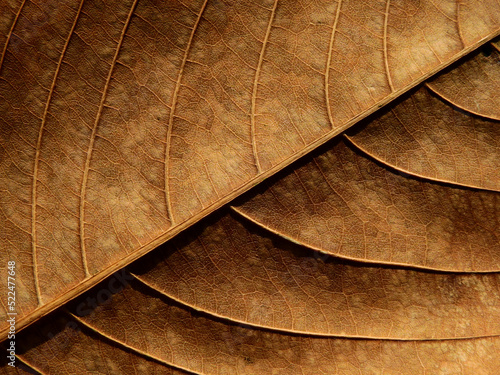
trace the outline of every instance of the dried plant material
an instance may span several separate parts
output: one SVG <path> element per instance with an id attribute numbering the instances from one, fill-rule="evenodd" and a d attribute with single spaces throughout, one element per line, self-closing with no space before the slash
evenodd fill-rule
<path id="1" fill-rule="evenodd" d="M 500 334 L 500 273 L 478 274 L 455 274 L 422 272 L 418 270 L 385 268 L 378 265 L 365 266 L 355 263 L 346 263 L 270 235 L 266 231 L 238 221 L 226 214 L 212 224 L 201 227 L 194 227 L 155 252 L 138 262 L 137 278 L 145 284 L 170 298 L 198 310 L 239 323 L 302 334 L 391 339 L 429 339 L 473 337 Z M 276 214 L 286 221 L 284 212 L 276 210 Z M 347 232 L 345 238 L 356 238 Z M 269 210 L 277 207 L 270 203 Z"/>
<path id="2" fill-rule="evenodd" d="M 340 141 L 330 149 L 313 157 L 269 184 L 266 190 L 234 208 L 237 212 L 261 226 L 290 240 L 326 253 L 355 260 L 449 271 L 487 272 L 500 270 L 500 242 L 498 237 L 500 225 L 498 211 L 500 196 L 495 192 L 471 190 L 419 180 L 383 167 L 368 158 L 357 153 Z"/>
<path id="3" fill-rule="evenodd" d="M 371 121 L 364 121 L 364 125 L 349 129 L 348 134 L 350 140 L 353 144 L 379 161 L 403 172 L 429 179 L 477 188 L 500 191 L 500 129 L 497 93 L 500 87 L 500 53 L 490 45 L 475 53 L 449 71 L 425 83 L 429 90 L 422 88 L 396 104 L 388 106 L 384 113 Z"/>
<path id="4" fill-rule="evenodd" d="M 487 43 L 500 32 L 500 5 L 493 0 L 332 2 L 323 0 L 189 1 L 0 0 L 0 273 L 16 260 L 16 366 L 0 366 L 5 374 L 142 373 L 178 375 L 183 374 L 481 374 L 500 374 L 500 288 L 498 115 L 496 105 L 498 42 Z M 197 221 L 269 177 L 258 189 L 190 229 Z M 0 329 L 7 333 L 6 302 L 2 302 Z M 310 152 L 358 122 L 346 136 Z M 147 256 L 142 256 L 186 228 L 182 234 Z M 136 259 L 133 277 L 123 267 Z M 7 295 L 6 285 L 0 283 L 0 294 Z M 302 156 L 303 160 L 276 173 Z"/>
<path id="5" fill-rule="evenodd" d="M 63 366 L 87 365 L 88 357 L 95 356 L 97 366 L 104 361 L 130 368 L 147 359 L 152 359 L 166 366 L 165 373 L 172 374 L 171 367 L 197 374 L 326 374 L 393 373 L 410 375 L 432 373 L 496 373 L 500 367 L 500 338 L 494 337 L 457 340 L 419 341 L 377 340 L 313 337 L 256 329 L 209 318 L 183 308 L 136 284 L 132 283 L 106 304 L 99 307 L 86 317 L 69 319 L 65 329 L 51 340 L 32 349 L 22 355 L 22 359 L 33 366 L 40 366 L 49 373 L 58 373 Z M 54 353 L 60 353 L 60 343 L 69 334 L 72 339 L 66 341 L 66 351 L 74 362 L 66 365 L 54 357 Z M 124 374 L 123 369 L 109 373 Z M 121 363 L 120 355 L 128 358 Z M 113 351 L 108 347 L 108 343 L 112 345 Z M 52 329 L 50 323 L 46 330 Z M 127 347 L 126 354 L 121 351 Z"/>
<path id="6" fill-rule="evenodd" d="M 118 347 L 77 323 L 71 316 L 58 311 L 53 314 L 50 319 L 44 318 L 37 327 L 31 327 L 22 335 L 24 345 L 36 337 L 36 348 L 29 350 L 18 358 L 20 369 L 36 370 L 32 373 L 51 374 L 121 374 L 182 375 L 186 373 L 164 365 L 155 360 L 131 351 L 124 347 Z M 64 352 L 64 357 L 60 355 Z"/>
<path id="7" fill-rule="evenodd" d="M 500 92 L 500 52 L 492 45 L 480 52 L 475 53 L 464 62 L 448 72 L 440 75 L 436 78 L 427 82 L 427 86 L 434 92 L 454 105 L 468 112 L 488 118 L 496 120 L 500 120 L 500 101 L 498 93 Z M 498 123 L 494 126 L 498 127 Z"/>
<path id="8" fill-rule="evenodd" d="M 18 264 L 18 328 L 24 327 L 150 250 L 388 102 L 437 71 L 494 37 L 500 30 L 500 5 L 494 0 L 463 5 L 455 1 L 402 1 L 348 2 L 277 0 L 222 2 L 194 0 L 188 2 L 141 0 L 95 2 L 79 0 L 15 1 L 2 0 L 0 26 L 2 44 L 0 63 L 0 183 L 1 197 L 0 268 L 13 258 Z M 2 318 L 3 338 L 8 326 Z"/>

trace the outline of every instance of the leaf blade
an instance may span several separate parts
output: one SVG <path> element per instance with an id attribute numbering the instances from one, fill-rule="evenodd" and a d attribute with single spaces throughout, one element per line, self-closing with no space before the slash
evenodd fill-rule
<path id="1" fill-rule="evenodd" d="M 342 14 L 359 15 L 359 5 L 344 10 L 314 3 L 314 13 L 294 2 L 281 2 L 276 9 L 276 20 L 269 34 L 273 49 L 267 48 L 255 101 L 257 113 L 273 117 L 271 133 L 284 133 L 275 141 L 291 145 L 284 153 L 275 144 L 266 149 L 266 124 L 260 121 L 257 143 L 264 172 L 257 175 L 249 140 L 251 95 L 241 97 L 238 93 L 250 93 L 243 81 L 254 74 L 250 60 L 257 64 L 262 55 L 252 52 L 252 46 L 260 46 L 269 24 L 255 23 L 241 34 L 229 25 L 246 23 L 240 19 L 264 19 L 274 3 L 264 2 L 261 8 L 252 1 L 223 11 L 209 1 L 183 71 L 179 70 L 194 25 L 200 14 L 202 2 L 158 4 L 140 0 L 125 34 L 121 33 L 130 13 L 130 4 L 107 3 L 105 12 L 92 2 L 84 4 L 85 16 L 79 20 L 62 63 L 50 105 L 44 138 L 40 142 L 40 160 L 44 161 L 33 186 L 33 145 L 40 128 L 40 119 L 47 93 L 63 43 L 61 36 L 69 33 L 79 1 L 47 2 L 29 12 L 23 10 L 13 32 L 23 36 L 9 40 L 2 69 L 1 95 L 11 101 L 3 101 L 2 148 L 6 157 L 2 169 L 2 188 L 21 203 L 17 206 L 4 202 L 2 243 L 9 250 L 1 257 L 17 256 L 24 266 L 19 291 L 24 308 L 17 325 L 22 328 L 145 253 L 327 140 L 447 64 L 498 34 L 498 20 L 490 19 L 465 48 L 458 47 L 455 30 L 444 50 L 428 60 L 420 56 L 423 71 L 410 67 L 408 71 L 396 72 L 393 81 L 397 92 L 387 95 L 383 84 L 376 100 L 367 95 L 352 112 L 343 112 L 333 130 L 326 114 L 323 71 L 333 68 L 326 66 L 333 24 L 347 30 L 350 20 Z M 289 68 L 286 58 L 292 58 L 307 74 L 296 71 L 287 76 L 288 83 L 298 83 L 306 89 L 306 104 L 276 78 Z M 329 105 L 334 109 L 347 106 L 337 91 L 344 81 L 330 73 Z M 321 50 L 321 58 L 304 64 L 287 47 L 296 37 L 302 31 L 297 56 L 311 59 L 313 49 Z M 346 50 L 356 53 L 358 45 L 335 37 L 333 44 L 335 51 Z M 45 303 L 38 305 L 34 297 L 36 288 L 32 273 L 36 266 Z M 268 83 L 281 86 L 278 95 L 285 104 L 295 103 L 297 108 L 261 98 L 275 96 Z M 429 2 L 426 9 L 441 20 L 435 24 L 444 29 L 456 26 L 435 12 Z M 166 167 L 164 140 L 169 130 L 175 135 Z M 183 114 L 171 114 L 175 82 L 180 82 L 175 105 Z M 396 48 L 387 56 L 398 61 L 397 48 L 403 41 L 396 32 L 393 43 Z M 366 36 L 375 52 L 377 40 L 357 26 L 358 37 Z M 172 215 L 165 200 L 165 183 L 175 184 L 169 188 L 172 203 Z M 296 132 L 289 130 L 302 118 L 313 120 Z M 87 255 L 88 275 L 80 257 L 82 242 Z M 413 27 L 419 28 L 427 20 L 417 13 Z M 433 44 L 424 40 L 425 32 L 416 38 L 424 49 Z M 162 126 L 162 118 L 175 116 L 169 129 Z M 95 139 L 92 156 L 84 154 L 91 139 Z M 207 82 L 203 73 L 206 66 L 215 79 Z M 26 76 L 16 76 L 17 58 Z M 87 183 L 82 185 L 82 170 L 88 170 Z M 110 21 L 99 23 L 99 14 L 106 14 Z M 105 86 L 109 90 L 105 100 L 99 94 Z M 304 42 L 315 35 L 315 47 Z M 74 208 L 77 201 L 84 202 L 83 210 Z M 196 147 L 185 147 L 183 136 Z M 178 225 L 172 226 L 168 216 L 174 216 Z M 391 6 L 389 10 L 397 15 L 402 10 Z M 36 263 L 25 257 L 36 253 Z M 115 68 L 111 76 L 108 69 L 114 60 Z M 164 25 L 182 25 L 176 31 Z M 314 88 L 314 81 L 319 79 L 321 90 Z M 37 204 L 31 195 L 34 188 L 37 192 Z M 39 234 L 33 247 L 33 230 Z M 348 92 L 356 92 L 351 80 Z M 249 54 L 248 62 L 238 50 Z M 122 51 L 113 58 L 118 44 Z M 37 66 L 33 56 L 44 62 Z M 296 110 L 289 120 L 289 108 Z M 449 3 L 446 12 L 454 12 Z"/>

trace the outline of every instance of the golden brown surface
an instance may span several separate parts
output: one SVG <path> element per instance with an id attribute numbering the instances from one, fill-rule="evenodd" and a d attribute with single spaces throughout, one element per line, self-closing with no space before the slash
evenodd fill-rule
<path id="1" fill-rule="evenodd" d="M 1 364 L 3 373 L 319 374 L 500 374 L 499 243 L 500 223 L 497 91 L 498 81 L 498 42 L 488 43 L 500 30 L 500 8 L 495 1 L 408 1 L 340 2 L 299 0 L 247 1 L 29 1 L 0 0 L 0 273 L 7 274 L 7 261 L 16 260 L 17 370 Z M 199 219 L 271 176 L 254 191 L 189 229 Z M 132 267 L 134 278 L 123 269 L 78 298 L 81 293 L 140 256 Z M 0 327 L 5 335 L 7 300 L 3 297 Z M 308 153 L 357 122 L 346 135 Z M 186 228 L 185 232 L 147 256 L 143 255 Z M 303 159 L 279 173 L 275 173 L 303 155 Z M 0 294 L 7 296 L 6 283 L 0 283 Z M 417 85 L 439 70 L 443 73 Z M 50 312 L 73 298 L 63 309 Z M 463 55 L 462 61 L 442 70 Z"/>
<path id="2" fill-rule="evenodd" d="M 385 268 L 378 265 L 351 264 L 274 237 L 262 230 L 226 214 L 215 223 L 204 228 L 194 227 L 173 241 L 154 257 L 146 257 L 138 265 L 145 264 L 146 270 L 137 274 L 138 279 L 163 294 L 195 309 L 238 322 L 294 332 L 352 337 L 357 336 L 375 338 L 408 339 L 431 339 L 469 337 L 500 334 L 500 273 L 477 274 L 431 273 L 408 269 Z M 413 258 L 425 256 L 415 248 Z"/>
<path id="3" fill-rule="evenodd" d="M 491 374 L 499 371 L 500 272 L 490 267 L 484 257 L 496 255 L 493 238 L 498 232 L 498 193 L 443 184 L 414 178 L 382 165 L 338 139 L 329 143 L 249 194 L 232 210 L 228 207 L 217 212 L 131 265 L 132 275 L 122 272 L 71 302 L 65 315 L 51 314 L 51 324 L 45 319 L 22 332 L 17 339 L 26 344 L 19 353 L 22 361 L 44 374 L 59 373 L 74 356 L 87 368 L 95 360 L 99 365 L 104 359 L 84 348 L 96 349 L 115 360 L 99 373 L 129 373 L 119 365 L 135 366 L 139 361 L 155 361 L 154 371 L 184 371 L 195 374 Z M 321 222 L 336 224 L 348 219 L 351 232 L 339 237 L 356 241 L 356 220 L 367 223 L 365 233 L 376 236 L 356 246 L 364 251 L 363 263 L 344 260 L 309 248 L 307 241 L 273 230 L 254 218 L 268 215 L 273 223 L 287 224 L 292 220 L 302 220 L 307 231 L 321 230 Z M 377 241 L 375 226 L 383 224 L 391 231 L 407 231 L 393 252 L 395 259 L 375 259 L 388 251 L 399 236 L 391 235 L 387 243 Z M 429 239 L 429 251 L 422 251 L 415 231 L 424 228 Z M 479 243 L 492 242 L 482 250 L 471 251 L 473 241 L 464 247 L 468 235 Z M 413 268 L 403 267 L 397 256 L 406 256 Z M 326 238 L 325 243 L 336 243 L 326 232 L 310 238 Z M 440 264 L 446 272 L 426 269 L 431 264 Z M 476 214 L 474 206 L 478 212 L 475 223 L 467 218 Z M 388 216 L 383 220 L 375 220 L 384 211 Z M 480 273 L 470 265 L 484 265 Z M 64 356 L 62 361 L 53 359 L 54 353 Z M 446 217 L 452 213 L 463 217 Z M 351 215 L 341 210 L 352 209 Z M 32 334 L 37 328 L 45 331 Z"/>
<path id="4" fill-rule="evenodd" d="M 19 326 L 24 326 L 111 274 L 326 140 L 499 32 L 500 11 L 495 0 L 469 9 L 454 2 L 384 2 L 241 1 L 228 3 L 207 1 L 66 1 L 20 2 L 3 0 L 0 20 L 3 42 L 0 71 L 0 127 L 1 163 L 0 167 L 2 268 L 10 258 L 18 262 Z"/>
<path id="5" fill-rule="evenodd" d="M 439 181 L 479 188 L 500 191 L 500 130 L 498 96 L 500 89 L 500 70 L 498 66 L 500 59 L 500 53 L 490 47 L 475 53 L 462 63 L 427 83 L 428 89 L 422 88 L 397 104 L 389 106 L 385 113 L 364 126 L 348 129 L 349 139 L 353 144 L 383 163 L 409 174 Z"/>
<path id="6" fill-rule="evenodd" d="M 167 366 L 152 359 L 127 350 L 108 341 L 84 328 L 68 315 L 58 311 L 53 313 L 49 319 L 42 319 L 38 327 L 29 327 L 26 331 L 25 336 L 30 335 L 37 344 L 36 349 L 32 349 L 18 358 L 20 368 L 30 367 L 38 373 L 46 374 L 146 374 L 182 375 L 186 373 Z"/>
<path id="7" fill-rule="evenodd" d="M 500 120 L 500 110 L 498 94 L 500 90 L 500 73 L 498 69 L 498 64 L 500 61 L 499 41 L 492 43 L 491 47 L 483 49 L 483 52 L 475 53 L 462 64 L 454 69 L 427 83 L 428 87 L 437 94 L 454 105 L 466 111 L 495 120 Z"/>
<path id="8" fill-rule="evenodd" d="M 234 209 L 245 217 L 263 227 L 288 239 L 329 254 L 362 261 L 403 265 L 440 270 L 486 272 L 500 270 L 500 246 L 499 233 L 500 225 L 498 211 L 500 196 L 495 192 L 473 190 L 416 179 L 384 167 L 357 153 L 343 142 L 338 142 L 329 150 L 311 158 L 295 169 L 268 184 L 266 190 Z M 497 168 L 495 176 L 499 176 Z"/>

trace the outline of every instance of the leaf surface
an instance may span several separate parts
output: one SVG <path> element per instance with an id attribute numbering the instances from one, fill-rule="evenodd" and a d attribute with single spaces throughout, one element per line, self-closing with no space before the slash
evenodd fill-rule
<path id="1" fill-rule="evenodd" d="M 280 176 L 267 186 L 265 190 L 235 208 L 237 212 L 261 226 L 283 237 L 328 254 L 361 261 L 410 266 L 437 270 L 486 272 L 500 270 L 500 242 L 498 236 L 500 226 L 498 213 L 499 195 L 494 192 L 473 190 L 432 183 L 396 173 L 357 153 L 341 141 L 330 149 L 309 159 L 296 169 Z"/>
<path id="2" fill-rule="evenodd" d="M 125 350 L 129 362 L 152 361 L 169 373 L 176 370 L 197 374 L 326 374 L 393 373 L 402 374 L 451 373 L 496 373 L 500 369 L 499 352 L 500 274 L 485 266 L 481 273 L 469 268 L 467 255 L 495 254 L 494 242 L 470 254 L 464 250 L 473 248 L 464 233 L 485 244 L 498 229 L 498 193 L 418 179 L 383 165 L 348 145 L 342 138 L 330 142 L 300 162 L 279 173 L 269 182 L 243 197 L 236 209 L 225 208 L 199 223 L 132 265 L 135 280 L 123 273 L 73 301 L 59 324 L 38 324 L 21 333 L 21 341 L 40 325 L 46 332 L 36 334 L 45 342 L 23 348 L 19 358 L 32 367 L 51 373 L 59 371 L 60 362 L 46 366 L 48 353 L 68 352 L 68 360 L 88 346 L 97 347 L 107 344 L 120 356 Z M 425 269 L 428 253 L 422 251 L 412 234 L 406 234 L 408 244 L 393 251 L 398 256 L 405 248 L 413 268 L 401 267 L 405 262 L 370 260 L 371 264 L 343 260 L 306 247 L 307 243 L 275 231 L 255 219 L 256 225 L 243 217 L 272 216 L 274 223 L 286 223 L 298 216 L 309 230 L 322 229 L 320 218 L 331 223 L 358 217 L 341 211 L 339 196 L 352 193 L 342 200 L 347 208 L 357 205 L 372 215 L 363 222 L 381 226 L 374 218 L 393 209 L 405 219 L 399 222 L 389 215 L 384 224 L 390 231 L 415 230 L 414 224 L 429 219 L 455 226 L 452 236 L 447 236 L 447 226 L 428 223 L 422 227 L 443 239 L 428 241 L 438 253 L 433 262 L 450 263 L 454 267 L 443 267 L 446 272 Z M 388 244 L 371 239 L 365 242 L 373 253 L 386 251 L 395 234 Z M 355 244 L 356 236 L 348 233 L 353 249 L 364 250 L 363 244 Z M 444 219 L 451 212 L 464 216 Z M 116 284 L 131 280 L 124 288 Z M 384 201 L 386 209 L 375 209 Z M 308 220 L 301 217 L 300 212 L 309 214 Z M 326 238 L 321 232 L 312 238 Z M 336 243 L 328 237 L 325 243 Z M 82 358 L 93 358 L 86 352 Z"/>
<path id="3" fill-rule="evenodd" d="M 456 372 L 471 373 L 495 373 L 500 367 L 498 352 L 500 343 L 497 336 L 491 337 L 436 340 L 382 340 L 301 335 L 238 324 L 232 321 L 197 312 L 177 303 L 137 281 L 132 281 L 129 285 L 89 313 L 89 302 L 99 297 L 106 288 L 105 284 L 75 300 L 70 311 L 86 311 L 87 315 L 83 317 L 54 314 L 52 321 L 41 326 L 44 331 L 36 335 L 46 339 L 40 344 L 27 349 L 20 354 L 21 360 L 45 373 L 59 373 L 65 364 L 54 357 L 54 353 L 67 352 L 69 358 L 76 356 L 83 366 L 88 366 L 87 358 L 94 358 L 98 367 L 103 361 L 113 363 L 128 354 L 128 367 L 148 359 L 164 365 L 166 374 L 173 368 L 197 374 L 336 374 L 381 373 L 388 370 L 400 374 L 415 374 Z M 32 334 L 35 327 L 30 327 L 21 333 L 19 340 L 24 340 Z M 315 274 L 319 280 L 328 274 L 321 265 Z M 485 305 L 480 321 L 487 324 L 483 319 L 487 317 L 490 310 Z M 385 324 L 376 318 L 370 324 L 381 327 Z M 414 333 L 420 329 L 411 323 L 408 330 Z M 380 280 L 372 280 L 375 288 L 381 286 Z M 458 291 L 446 284 L 447 293 Z M 93 354 L 94 348 L 99 348 L 103 354 Z M 469 323 L 479 323 L 476 315 Z M 460 327 L 459 321 L 449 321 L 450 327 L 455 323 Z M 388 290 L 387 298 L 397 297 Z M 359 267 L 358 276 L 362 275 L 364 267 Z M 126 373 L 117 368 L 113 373 Z M 334 301 L 325 300 L 325 306 Z M 374 294 L 374 301 L 381 296 Z M 190 279 L 186 276 L 177 281 Z"/>
<path id="4" fill-rule="evenodd" d="M 97 335 L 84 329 L 66 314 L 59 311 L 51 315 L 50 320 L 46 319 L 42 320 L 44 324 L 27 331 L 32 338 L 31 346 L 36 336 L 36 349 L 29 352 L 21 358 L 18 358 L 18 368 L 27 372 L 47 374 L 80 374 L 84 373 L 107 374 L 143 374 L 182 375 L 186 373 L 177 369 L 167 367 L 153 359 L 142 356 L 111 344 Z M 40 338 L 50 338 L 46 341 Z M 26 345 L 25 341 L 21 346 Z M 64 352 L 64 357 L 60 355 Z"/>
<path id="5" fill-rule="evenodd" d="M 482 116 L 496 120 L 500 120 L 500 113 L 497 93 L 500 88 L 500 76 L 498 65 L 500 61 L 499 42 L 491 44 L 490 48 L 484 49 L 482 53 L 476 53 L 471 56 L 461 65 L 435 79 L 431 80 L 427 83 L 428 87 L 440 96 L 463 110 Z"/>
<path id="6" fill-rule="evenodd" d="M 408 269 L 385 268 L 378 265 L 368 266 L 343 262 L 336 258 L 323 255 L 284 240 L 280 240 L 249 224 L 244 224 L 226 214 L 214 223 L 202 228 L 194 227 L 167 245 L 153 257 L 146 256 L 137 266 L 143 265 L 136 277 L 147 285 L 170 298 L 211 315 L 254 326 L 306 334 L 399 339 L 430 339 L 472 337 L 500 334 L 500 273 L 478 274 L 461 274 L 431 273 Z M 451 254 L 453 249 L 449 249 L 442 253 Z"/>
<path id="7" fill-rule="evenodd" d="M 3 0 L 0 27 L 4 44 L 0 62 L 0 146 L 1 234 L 1 271 L 9 259 L 17 262 L 18 329 L 27 325 L 194 223 L 201 218 L 306 153 L 498 33 L 500 14 L 497 1 L 471 2 L 461 6 L 458 2 L 376 2 L 249 1 L 229 3 L 193 0 L 188 2 L 139 0 L 96 2 L 79 0 L 19 2 Z"/>
<path id="8" fill-rule="evenodd" d="M 343 373 L 357 373 L 364 370 L 379 371 L 386 367 L 397 373 L 416 373 L 441 367 L 445 363 L 455 363 L 455 367 L 493 369 L 500 365 L 496 351 L 500 342 L 497 337 L 478 339 L 438 341 L 400 341 L 348 340 L 336 338 L 320 338 L 290 335 L 277 332 L 254 329 L 209 319 L 192 313 L 159 298 L 142 293 L 132 287 L 127 287 L 107 307 L 83 320 L 86 325 L 116 342 L 178 367 L 198 373 L 208 374 L 219 373 L 254 374 Z M 123 326 L 124 318 L 129 324 Z M 147 321 L 154 321 L 153 326 Z"/>
<path id="9" fill-rule="evenodd" d="M 439 181 L 472 187 L 500 191 L 500 124 L 494 112 L 498 112 L 497 93 L 500 86 L 500 70 L 498 64 L 500 53 L 483 49 L 483 52 L 477 52 L 450 71 L 440 75 L 427 83 L 431 91 L 422 88 L 396 105 L 390 106 L 383 115 L 359 128 L 348 130 L 349 139 L 354 145 L 383 163 L 409 174 Z"/>

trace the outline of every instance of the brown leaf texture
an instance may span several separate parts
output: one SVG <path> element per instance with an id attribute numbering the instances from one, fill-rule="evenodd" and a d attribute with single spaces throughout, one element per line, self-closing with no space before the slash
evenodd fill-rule
<path id="1" fill-rule="evenodd" d="M 73 301 L 69 311 L 86 316 L 65 315 L 41 326 L 45 332 L 38 334 L 43 342 L 24 351 L 19 357 L 26 363 L 44 373 L 57 373 L 64 364 L 53 355 L 62 351 L 70 353 L 108 343 L 119 353 L 126 351 L 136 355 L 128 360 L 133 364 L 144 358 L 194 374 L 338 374 L 381 373 L 387 369 L 396 374 L 455 373 L 496 373 L 500 367 L 499 336 L 450 339 L 460 332 L 474 333 L 497 332 L 498 298 L 489 293 L 498 293 L 498 285 L 493 285 L 499 274 L 440 274 L 409 270 L 385 268 L 376 269 L 353 263 L 348 265 L 311 257 L 311 251 L 294 244 L 277 245 L 260 230 L 255 231 L 225 214 L 202 225 L 201 236 L 191 243 L 192 235 L 184 234 L 184 246 L 166 255 L 161 247 L 135 265 L 135 272 L 143 271 L 139 277 L 113 296 L 108 292 L 103 304 L 91 311 L 91 302 L 112 284 L 103 285 Z M 372 333 L 369 339 L 318 336 L 293 332 L 239 324 L 237 320 L 214 315 L 212 311 L 198 312 L 167 297 L 164 286 L 170 284 L 175 289 L 185 291 L 186 300 L 209 301 L 220 308 L 238 314 L 262 317 L 278 326 L 291 312 L 296 323 L 304 322 L 311 331 L 321 326 L 328 315 L 332 314 L 330 324 L 333 329 L 341 326 L 354 332 L 356 324 L 363 333 Z M 199 242 L 208 238 L 213 242 L 205 251 L 196 251 Z M 243 242 L 236 250 L 222 242 L 230 240 Z M 171 270 L 167 263 L 183 258 L 184 263 Z M 377 334 L 391 335 L 397 340 L 377 339 Z M 242 266 L 237 276 L 234 272 L 230 262 Z M 30 327 L 20 335 L 33 336 L 34 327 Z M 217 247 L 234 257 L 211 252 Z M 408 334 L 428 339 L 424 340 L 404 339 Z M 154 286 L 143 283 L 150 277 L 159 284 Z M 258 268 L 265 268 L 268 275 L 263 277 Z M 446 339 L 428 340 L 437 336 Z M 206 260 L 211 256 L 219 261 Z M 408 322 L 406 329 L 400 324 Z M 205 290 L 202 284 L 206 275 Z M 231 232 L 224 231 L 229 225 Z"/>
<path id="2" fill-rule="evenodd" d="M 352 143 L 381 162 L 407 173 L 431 179 L 460 185 L 500 191 L 500 134 L 498 93 L 500 88 L 500 52 L 483 49 L 472 56 L 449 72 L 441 75 L 426 84 L 432 91 L 423 88 L 404 101 L 388 109 L 386 113 L 360 129 L 349 129 L 348 134 Z M 480 118 L 474 114 L 485 116 Z"/>
<path id="3" fill-rule="evenodd" d="M 93 362 L 92 355 L 82 354 L 85 347 L 105 347 L 95 361 L 99 367 L 109 355 L 127 359 L 132 364 L 150 362 L 169 373 L 173 371 L 200 374 L 492 374 L 500 372 L 500 297 L 498 192 L 416 177 L 375 159 L 343 136 L 323 146 L 267 181 L 226 208 L 218 211 L 130 266 L 132 274 L 122 273 L 72 301 L 65 310 L 52 313 L 55 322 L 44 320 L 22 332 L 18 339 L 23 342 L 37 341 L 22 348 L 19 357 L 23 363 L 43 373 L 62 373 L 65 363 L 54 359 L 54 353 L 66 352 L 68 361 L 75 354 L 87 370 Z M 414 111 L 417 115 L 441 118 L 443 105 L 424 85 L 405 95 L 394 105 L 353 129 L 350 139 L 385 122 L 388 114 L 398 112 L 398 107 L 416 103 L 428 112 Z M 109 365 L 107 372 L 121 374 L 125 370 Z M 457 155 L 457 164 L 469 157 L 463 152 Z M 427 147 L 421 147 L 416 154 L 429 152 Z M 416 122 L 400 123 L 411 129 Z M 465 142 L 458 132 L 454 140 Z"/>
<path id="4" fill-rule="evenodd" d="M 469 58 L 466 62 L 457 67 L 446 74 L 443 74 L 427 83 L 428 87 L 446 100 L 450 102 L 454 105 L 466 111 L 482 116 L 496 120 L 500 120 L 499 98 L 497 94 L 500 88 L 500 76 L 498 65 L 500 61 L 499 42 L 491 44 L 491 50 L 486 50 L 482 53 L 476 53 L 474 57 Z"/>
<path id="5" fill-rule="evenodd" d="M 83 331 L 77 323 L 61 312 L 56 312 L 50 316 L 50 321 L 46 318 L 35 328 L 28 331 L 31 337 L 43 338 L 50 337 L 50 342 L 37 341 L 36 350 L 29 352 L 21 362 L 18 368 L 25 371 L 20 373 L 79 374 L 85 373 L 102 374 L 143 374 L 182 375 L 186 373 L 173 368 L 167 367 L 156 361 L 115 346 L 90 331 Z M 60 357 L 63 352 L 65 357 Z M 55 347 L 59 351 L 54 351 Z"/>
<path id="6" fill-rule="evenodd" d="M 304 165 L 269 185 L 265 191 L 234 209 L 252 221 L 286 238 L 326 253 L 362 261 L 412 266 L 439 270 L 484 272 L 500 270 L 500 242 L 498 236 L 500 225 L 498 213 L 499 195 L 494 192 L 473 190 L 432 183 L 396 173 L 383 167 L 371 160 L 358 154 L 344 143 L 340 142 L 329 150 L 307 161 Z"/>
<path id="7" fill-rule="evenodd" d="M 300 246 L 268 237 L 256 228 L 252 231 L 230 216 L 226 215 L 215 223 L 201 231 L 197 228 L 172 243 L 175 250 L 157 258 L 145 258 L 144 264 L 156 266 L 137 276 L 139 280 L 169 297 L 200 311 L 241 323 L 299 333 L 356 337 L 404 339 L 427 339 L 454 338 L 500 334 L 500 273 L 480 274 L 453 274 L 431 273 L 412 270 L 348 264 L 329 256 L 324 257 Z M 183 246 L 175 244 L 186 239 L 196 238 Z"/>
<path id="8" fill-rule="evenodd" d="M 18 328 L 22 328 L 147 252 L 369 114 L 499 33 L 500 11 L 497 1 L 471 1 L 465 4 L 454 1 L 342 2 L 295 0 L 274 0 L 225 2 L 192 0 L 187 2 L 139 0 L 97 2 L 78 0 L 16 1 L 4 0 L 0 2 L 0 130 L 1 248 L 0 269 L 4 273 L 8 259 L 17 261 L 17 284 Z M 8 327 L 2 318 L 3 335 Z"/>

